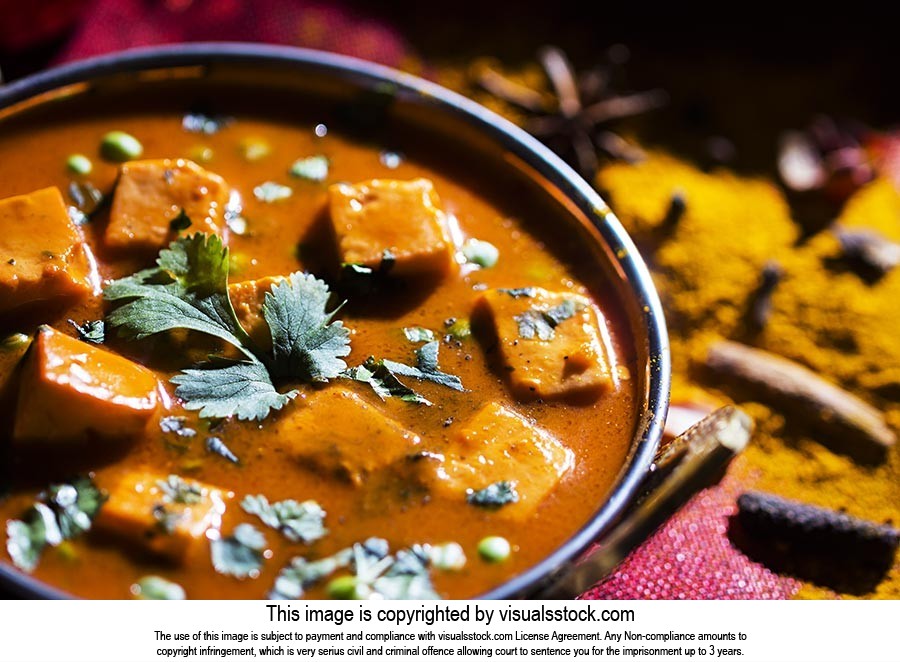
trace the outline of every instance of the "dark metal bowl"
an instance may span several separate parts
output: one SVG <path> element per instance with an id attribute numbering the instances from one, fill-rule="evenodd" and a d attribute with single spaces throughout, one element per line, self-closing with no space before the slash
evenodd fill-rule
<path id="1" fill-rule="evenodd" d="M 601 542 L 628 508 L 635 503 L 660 441 L 668 406 L 670 369 L 667 331 L 660 302 L 649 272 L 624 228 L 593 188 L 555 154 L 524 131 L 476 103 L 435 84 L 395 70 L 353 58 L 305 49 L 234 43 L 203 43 L 132 50 L 69 64 L 0 87 L 0 121 L 36 105 L 57 102 L 94 92 L 98 87 L 149 84 L 162 78 L 215 78 L 240 79 L 245 84 L 289 84 L 344 98 L 390 88 L 399 114 L 411 117 L 486 149 L 503 152 L 508 167 L 525 171 L 574 214 L 596 240 L 607 264 L 597 264 L 609 274 L 625 306 L 636 345 L 640 402 L 632 446 L 610 494 L 598 499 L 597 510 L 589 521 L 546 559 L 479 597 L 496 599 L 531 596 L 550 581 L 564 575 L 594 542 Z M 17 594 L 35 598 L 71 597 L 5 564 L 0 564 L 0 585 Z"/>

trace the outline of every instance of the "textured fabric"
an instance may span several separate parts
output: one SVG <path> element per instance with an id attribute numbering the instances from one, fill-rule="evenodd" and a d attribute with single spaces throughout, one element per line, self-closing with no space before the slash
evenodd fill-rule
<path id="1" fill-rule="evenodd" d="M 735 512 L 737 496 L 748 488 L 749 479 L 728 476 L 722 483 L 699 494 L 621 565 L 613 575 L 582 597 L 590 599 L 787 599 L 800 589 L 800 582 L 774 573 L 734 549 L 727 536 L 728 519 Z"/>
<path id="2" fill-rule="evenodd" d="M 151 2 L 145 0 L 99 0 L 92 5 L 60 56 L 60 60 L 71 60 L 136 46 L 195 41 L 248 41 L 309 47 L 337 52 L 395 66 L 400 63 L 406 51 L 404 42 L 397 32 L 385 25 L 371 20 L 337 3 L 329 3 L 299 0 L 173 0 Z"/>
<path id="3" fill-rule="evenodd" d="M 72 29 L 71 36 L 57 57 L 57 61 L 67 61 L 136 46 L 206 40 L 254 41 L 309 47 L 347 54 L 398 67 L 410 53 L 402 36 L 388 25 L 374 21 L 340 4 L 294 0 L 54 0 L 41 3 L 24 3 L 19 0 L 0 0 L 0 29 L 0 48 L 24 48 L 57 35 L 64 29 Z M 734 476 L 719 487 L 703 492 L 637 551 L 611 577 L 584 596 L 590 598 L 659 598 L 664 599 L 787 598 L 799 589 L 799 582 L 775 575 L 732 548 L 726 535 L 727 519 L 734 510 L 736 497 L 744 488 Z"/>

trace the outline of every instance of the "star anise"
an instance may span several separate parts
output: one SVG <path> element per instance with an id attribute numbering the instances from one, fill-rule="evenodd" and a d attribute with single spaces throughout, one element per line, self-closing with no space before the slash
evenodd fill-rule
<path id="1" fill-rule="evenodd" d="M 607 127 L 611 122 L 659 108 L 667 103 L 668 95 L 660 89 L 630 93 L 620 93 L 614 84 L 614 71 L 626 58 L 627 52 L 620 48 L 610 63 L 596 67 L 578 75 L 562 49 L 547 45 L 538 52 L 537 57 L 553 92 L 552 104 L 541 92 L 509 78 L 489 67 L 482 68 L 477 75 L 477 83 L 491 94 L 527 113 L 525 128 L 560 154 L 588 180 L 593 179 L 599 165 L 598 150 L 609 158 L 631 161 L 640 160 L 643 152 Z"/>

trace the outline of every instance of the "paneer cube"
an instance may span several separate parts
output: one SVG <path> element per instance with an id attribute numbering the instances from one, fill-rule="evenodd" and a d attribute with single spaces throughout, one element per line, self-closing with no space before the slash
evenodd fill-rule
<path id="1" fill-rule="evenodd" d="M 80 231 L 69 218 L 65 204 L 58 188 L 50 187 L 27 194 L 0 200 L 0 315 L 29 303 L 54 299 L 84 297 L 93 293 L 96 277 Z"/>
<path id="2" fill-rule="evenodd" d="M 218 488 L 173 476 L 167 476 L 141 471 L 124 473 L 108 490 L 108 496 L 95 521 L 95 529 L 105 535 L 124 540 L 136 548 L 176 562 L 183 561 L 193 543 L 202 539 L 209 529 L 219 529 L 225 508 L 225 502 L 231 495 Z"/>
<path id="3" fill-rule="evenodd" d="M 273 285 L 285 279 L 283 276 L 268 276 L 260 279 L 229 284 L 228 289 L 230 299 L 238 319 L 244 329 L 259 347 L 268 350 L 272 346 L 270 330 L 262 314 L 262 306 L 265 301 L 265 294 L 270 291 Z"/>
<path id="4" fill-rule="evenodd" d="M 502 481 L 512 483 L 518 496 L 518 501 L 504 505 L 497 510 L 498 515 L 517 520 L 524 520 L 533 513 L 574 463 L 574 454 L 547 432 L 537 427 L 516 412 L 495 402 L 490 402 L 483 407 L 460 429 L 441 459 L 434 460 L 434 455 L 419 463 L 420 475 L 432 494 L 463 501 L 472 491 L 477 491 Z"/>
<path id="5" fill-rule="evenodd" d="M 64 442 L 91 441 L 95 438 L 126 439 L 140 434 L 159 405 L 157 380 L 152 372 L 129 360 L 99 347 L 81 341 L 43 325 L 38 330 L 24 362 L 19 391 L 13 437 L 15 441 Z"/>
<path id="6" fill-rule="evenodd" d="M 594 400 L 613 386 L 613 378 L 609 351 L 602 338 L 600 313 L 587 298 L 575 294 L 551 292 L 538 288 L 525 288 L 517 290 L 496 289 L 485 292 L 478 305 L 487 310 L 493 322 L 512 390 L 522 401 L 536 398 Z"/>
<path id="7" fill-rule="evenodd" d="M 284 442 L 289 451 L 300 463 L 361 485 L 369 475 L 385 469 L 416 452 L 420 438 L 384 414 L 351 391 L 338 387 L 331 387 L 318 394 L 307 403 L 299 406 L 277 423 L 276 437 Z"/>
<path id="8" fill-rule="evenodd" d="M 340 183 L 330 186 L 330 215 L 338 245 L 338 252 L 342 263 L 380 269 L 384 260 L 392 261 L 389 274 L 403 277 L 427 274 L 444 274 L 452 265 L 452 243 L 448 237 L 445 216 L 438 196 L 431 181 L 421 178 L 410 181 L 384 180 L 377 179 L 355 184 Z"/>
<path id="9" fill-rule="evenodd" d="M 161 159 L 128 162 L 122 165 L 111 208 L 109 222 L 105 234 L 105 243 L 110 248 L 150 252 L 159 250 L 173 240 L 180 232 L 189 233 L 202 232 L 221 235 L 227 241 L 227 230 L 225 215 L 230 196 L 229 187 L 220 176 L 208 171 L 188 160 L 180 159 Z M 182 210 L 191 221 L 190 226 L 180 229 L 175 221 L 180 217 Z"/>

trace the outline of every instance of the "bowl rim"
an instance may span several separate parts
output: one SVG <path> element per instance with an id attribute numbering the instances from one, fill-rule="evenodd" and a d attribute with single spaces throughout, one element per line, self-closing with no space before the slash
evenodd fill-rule
<path id="1" fill-rule="evenodd" d="M 108 75 L 132 73 L 150 69 L 225 64 L 248 66 L 280 65 L 330 75 L 370 89 L 384 83 L 436 106 L 491 138 L 547 179 L 590 220 L 602 237 L 636 300 L 647 341 L 647 383 L 638 412 L 638 421 L 629 456 L 605 499 L 587 522 L 541 561 L 474 599 L 506 599 L 524 596 L 556 576 L 610 531 L 637 497 L 661 439 L 669 401 L 671 370 L 667 330 L 662 305 L 648 269 L 622 224 L 594 188 L 546 146 L 511 122 L 466 97 L 414 75 L 354 57 L 305 48 L 251 43 L 214 41 L 135 48 L 67 63 L 0 86 L 0 110 L 54 89 Z M 72 596 L 4 563 L 0 563 L 0 584 L 18 594 L 41 598 L 64 598 Z"/>

